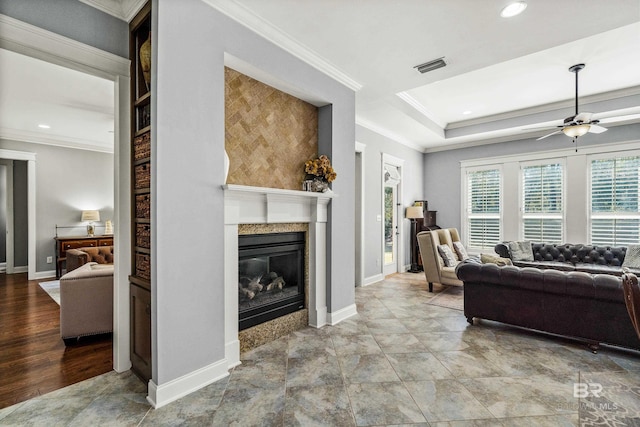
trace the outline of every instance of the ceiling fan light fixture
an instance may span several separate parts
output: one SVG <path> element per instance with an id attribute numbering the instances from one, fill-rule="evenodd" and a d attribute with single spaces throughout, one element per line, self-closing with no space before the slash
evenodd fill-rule
<path id="1" fill-rule="evenodd" d="M 509 18 L 517 15 L 521 13 L 525 10 L 527 6 L 526 2 L 522 1 L 516 1 L 509 4 L 503 8 L 500 14 L 502 18 Z"/>
<path id="2" fill-rule="evenodd" d="M 573 138 L 577 137 L 582 136 L 589 132 L 590 128 L 590 124 L 579 124 L 581 125 L 568 126 L 562 129 L 562 132 L 566 135 Z"/>

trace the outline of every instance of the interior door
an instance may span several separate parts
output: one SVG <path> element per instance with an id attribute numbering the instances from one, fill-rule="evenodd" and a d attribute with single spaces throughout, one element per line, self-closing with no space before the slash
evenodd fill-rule
<path id="1" fill-rule="evenodd" d="M 397 167 L 385 163 L 384 172 L 384 213 L 383 254 L 384 258 L 383 269 L 384 276 L 398 272 L 398 238 L 399 234 L 398 225 L 399 218 L 398 213 L 398 188 L 400 181 L 400 175 Z"/>

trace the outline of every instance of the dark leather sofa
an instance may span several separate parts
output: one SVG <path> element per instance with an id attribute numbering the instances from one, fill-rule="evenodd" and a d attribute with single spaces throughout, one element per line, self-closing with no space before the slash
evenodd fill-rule
<path id="1" fill-rule="evenodd" d="M 614 274 L 605 274 L 581 271 L 564 271 L 554 268 L 546 268 L 547 262 L 539 262 L 534 266 L 499 266 L 495 264 L 483 264 L 475 257 L 459 263 L 455 270 L 458 278 L 464 282 L 464 313 L 471 325 L 475 317 L 570 337 L 586 341 L 594 353 L 601 343 L 605 343 L 640 350 L 640 341 L 630 321 L 625 303 L 621 277 Z M 565 264 L 578 268 L 578 262 Z M 537 255 L 544 256 L 539 250 Z M 622 271 L 620 266 L 613 266 Z M 606 260 L 610 255 L 604 254 Z"/>
<path id="2" fill-rule="evenodd" d="M 509 249 L 508 243 L 499 243 L 494 247 L 495 251 L 500 257 L 512 259 L 513 264 L 520 267 L 532 267 L 558 270 L 563 271 L 578 271 L 595 274 L 610 274 L 621 276 L 623 264 L 627 248 L 623 246 L 617 247 L 576 244 L 558 244 L 531 243 L 534 261 L 528 261 L 514 260 Z M 629 268 L 630 272 L 640 276 L 640 269 Z"/>

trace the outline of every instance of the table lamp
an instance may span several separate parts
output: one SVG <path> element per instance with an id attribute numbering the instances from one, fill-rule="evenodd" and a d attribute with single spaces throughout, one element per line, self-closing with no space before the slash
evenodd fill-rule
<path id="1" fill-rule="evenodd" d="M 93 222 L 100 220 L 100 215 L 98 210 L 83 210 L 81 217 L 81 222 L 88 222 L 87 229 L 87 235 L 91 237 L 94 236 L 94 229 Z"/>

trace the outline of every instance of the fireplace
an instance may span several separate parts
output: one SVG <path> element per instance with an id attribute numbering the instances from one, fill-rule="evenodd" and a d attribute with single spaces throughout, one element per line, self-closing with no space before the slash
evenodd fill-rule
<path id="1" fill-rule="evenodd" d="M 238 289 L 239 331 L 305 308 L 305 286 L 304 282 L 305 266 L 305 232 L 286 232 L 278 233 L 243 235 L 238 236 Z"/>

